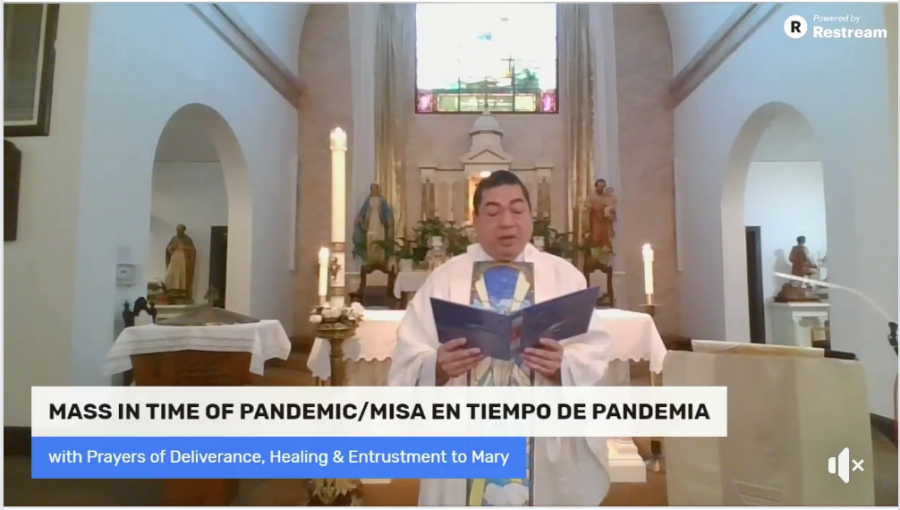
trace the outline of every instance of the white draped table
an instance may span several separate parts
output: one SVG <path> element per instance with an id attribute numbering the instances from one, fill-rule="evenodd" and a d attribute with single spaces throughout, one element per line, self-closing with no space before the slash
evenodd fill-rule
<path id="1" fill-rule="evenodd" d="M 227 325 L 205 326 L 168 326 L 153 324 L 125 328 L 114 343 L 105 360 L 104 370 L 108 376 L 132 370 L 132 355 L 190 350 L 220 352 L 247 352 L 251 354 L 250 373 L 263 375 L 265 362 L 272 358 L 287 359 L 291 350 L 291 343 L 281 323 L 276 320 L 264 320 L 256 323 Z"/>
<path id="2" fill-rule="evenodd" d="M 401 299 L 404 292 L 416 292 L 424 283 L 431 271 L 401 271 L 396 276 L 393 290 L 394 298 Z"/>
<path id="3" fill-rule="evenodd" d="M 605 378 L 608 385 L 628 385 L 628 361 L 650 360 L 650 371 L 661 373 L 666 350 L 653 320 L 648 314 L 615 309 L 599 309 L 594 312 L 597 319 L 593 324 L 609 334 L 612 344 L 610 348 L 610 366 Z M 364 321 L 360 323 L 356 337 L 346 340 L 343 345 L 345 359 L 348 363 L 348 384 L 358 386 L 386 386 L 390 362 L 397 339 L 396 330 L 405 313 L 405 310 L 367 310 Z M 610 476 L 613 482 L 625 482 L 642 483 L 646 481 L 646 467 L 631 438 L 613 438 L 608 440 Z M 319 379 L 326 380 L 331 377 L 330 356 L 330 345 L 325 339 L 316 339 L 307 364 L 313 375 Z"/>

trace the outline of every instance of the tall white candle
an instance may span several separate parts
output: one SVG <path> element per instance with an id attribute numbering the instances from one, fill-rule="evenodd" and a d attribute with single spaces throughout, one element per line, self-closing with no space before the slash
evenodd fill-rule
<path id="1" fill-rule="evenodd" d="M 653 269 L 654 253 L 650 245 L 651 244 L 644 244 L 642 250 L 642 255 L 644 266 L 645 294 L 649 296 L 654 295 L 653 274 Z"/>
<path id="2" fill-rule="evenodd" d="M 322 298 L 327 297 L 328 281 L 329 276 L 328 273 L 329 269 L 330 253 L 328 248 L 322 247 L 319 252 L 318 261 L 319 266 L 318 283 L 318 296 Z"/>
<path id="3" fill-rule="evenodd" d="M 330 147 L 332 155 L 332 242 L 344 244 L 346 236 L 345 232 L 346 226 L 346 167 L 347 135 L 341 128 L 337 127 L 330 134 Z"/>

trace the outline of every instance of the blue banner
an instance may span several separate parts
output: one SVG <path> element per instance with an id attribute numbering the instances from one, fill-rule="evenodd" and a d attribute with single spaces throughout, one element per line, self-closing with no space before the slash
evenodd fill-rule
<path id="1" fill-rule="evenodd" d="M 457 478 L 524 478 L 526 474 L 526 446 L 523 438 L 489 438 L 303 437 L 32 437 L 32 479 L 211 479 L 378 478 L 452 479 Z"/>

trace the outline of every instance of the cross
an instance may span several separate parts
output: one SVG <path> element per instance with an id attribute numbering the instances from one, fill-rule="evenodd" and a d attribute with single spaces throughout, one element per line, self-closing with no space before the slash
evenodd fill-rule
<path id="1" fill-rule="evenodd" d="M 330 261 L 329 270 L 331 274 L 331 279 L 334 280 L 337 278 L 338 272 L 341 268 L 341 266 L 338 261 L 337 257 L 332 257 Z"/>
<path id="2" fill-rule="evenodd" d="M 515 60 L 511 55 L 507 58 L 503 59 L 500 60 L 507 63 L 511 79 L 514 81 L 515 76 L 514 75 L 514 70 L 515 66 L 514 64 Z"/>

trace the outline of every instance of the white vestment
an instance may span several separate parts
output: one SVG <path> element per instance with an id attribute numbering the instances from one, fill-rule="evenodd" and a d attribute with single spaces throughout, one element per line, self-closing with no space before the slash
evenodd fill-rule
<path id="1" fill-rule="evenodd" d="M 433 386 L 435 382 L 436 354 L 439 343 L 430 303 L 431 297 L 467 304 L 470 300 L 472 270 L 475 262 L 491 260 L 479 245 L 471 245 L 467 253 L 452 258 L 431 273 L 410 303 L 398 330 L 398 340 L 392 359 L 389 384 L 395 386 Z M 609 490 L 610 480 L 607 468 L 608 458 L 605 438 L 536 438 L 534 453 L 534 506 L 598 506 Z M 563 341 L 564 353 L 561 369 L 561 381 L 564 386 L 599 386 L 608 366 L 609 335 L 592 327 L 589 333 Z M 585 276 L 566 260 L 539 250 L 528 244 L 520 260 L 534 264 L 535 302 L 540 302 L 586 288 Z M 466 479 L 422 479 L 419 492 L 419 506 L 466 506 Z M 466 386 L 466 375 L 450 380 L 447 385 Z M 542 379 L 535 379 L 535 384 L 541 384 Z"/>

